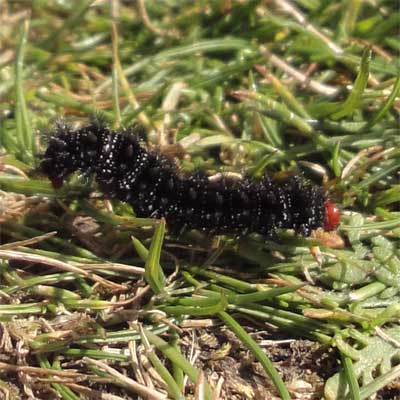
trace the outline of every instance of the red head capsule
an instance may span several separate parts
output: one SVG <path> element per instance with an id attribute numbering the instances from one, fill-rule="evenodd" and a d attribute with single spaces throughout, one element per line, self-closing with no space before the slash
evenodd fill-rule
<path id="1" fill-rule="evenodd" d="M 325 203 L 325 214 L 326 212 L 324 230 L 329 231 L 333 230 L 339 225 L 340 221 L 340 211 L 338 207 L 332 202 L 328 199 Z"/>

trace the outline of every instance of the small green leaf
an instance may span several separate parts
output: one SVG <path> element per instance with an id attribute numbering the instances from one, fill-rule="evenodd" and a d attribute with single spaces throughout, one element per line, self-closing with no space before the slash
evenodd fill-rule
<path id="1" fill-rule="evenodd" d="M 354 374 L 357 380 L 361 380 L 360 392 L 362 400 L 366 398 L 363 394 L 367 388 L 370 388 L 372 383 L 381 380 L 383 375 L 389 371 L 391 366 L 393 357 L 399 354 L 399 350 L 394 343 L 400 341 L 400 331 L 398 326 L 384 331 L 386 337 L 393 339 L 393 342 L 378 336 L 374 336 L 367 339 L 368 344 L 362 349 L 357 351 L 358 360 L 353 364 Z M 345 399 L 349 392 L 349 386 L 345 371 L 341 370 L 340 372 L 329 378 L 325 386 L 324 395 L 327 400 L 338 400 Z M 375 374 L 379 372 L 382 376 L 375 378 Z M 376 392 L 376 388 L 371 394 Z"/>

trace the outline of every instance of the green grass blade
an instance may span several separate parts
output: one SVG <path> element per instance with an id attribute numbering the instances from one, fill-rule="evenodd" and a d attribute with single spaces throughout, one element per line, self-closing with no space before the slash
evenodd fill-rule
<path id="1" fill-rule="evenodd" d="M 19 150 L 19 156 L 21 160 L 30 164 L 32 162 L 34 153 L 34 136 L 31 128 L 25 97 L 25 93 L 23 83 L 23 73 L 24 59 L 28 37 L 29 27 L 29 20 L 25 20 L 20 29 L 20 38 L 17 53 L 15 68 L 15 85 L 16 97 L 15 114 L 17 129 L 16 131 Z"/>
<path id="2" fill-rule="evenodd" d="M 344 370 L 346 374 L 348 383 L 349 383 L 350 399 L 353 400 L 361 400 L 360 393 L 360 391 L 357 378 L 355 374 L 351 358 L 346 356 L 342 356 L 342 361 L 344 366 Z"/>
<path id="3" fill-rule="evenodd" d="M 376 393 L 381 389 L 393 382 L 400 377 L 400 365 L 397 365 L 391 369 L 391 370 L 380 376 L 370 383 L 362 387 L 360 391 L 360 400 L 364 400 L 369 398 Z"/>
<path id="4" fill-rule="evenodd" d="M 399 75 L 396 80 L 391 93 L 384 104 L 382 108 L 374 115 L 372 119 L 368 124 L 366 128 L 370 128 L 375 125 L 382 120 L 387 113 L 393 105 L 396 100 L 399 96 L 400 92 L 400 75 Z"/>
<path id="5" fill-rule="evenodd" d="M 189 377 L 194 383 L 197 383 L 200 375 L 199 371 L 175 349 L 175 348 L 153 333 L 145 329 L 144 328 L 144 333 L 150 342 L 169 359 L 174 363 L 178 365 Z M 205 381 L 205 400 L 212 400 L 212 392 L 209 384 Z"/>
<path id="6" fill-rule="evenodd" d="M 43 47 L 49 47 L 55 49 L 60 45 L 61 39 L 65 33 L 69 31 L 75 27 L 80 25 L 90 7 L 94 0 L 83 0 L 79 1 L 74 7 L 74 3 L 71 3 L 71 9 L 72 13 L 67 17 L 69 18 L 64 19 L 62 24 L 56 31 L 51 33 L 47 39 L 43 43 Z"/>
<path id="7" fill-rule="evenodd" d="M 184 315 L 199 316 L 213 315 L 225 310 L 228 304 L 226 297 L 222 292 L 218 302 L 215 302 L 215 299 L 205 299 L 207 303 L 211 302 L 216 303 L 211 305 L 191 306 L 175 305 L 177 306 L 162 306 L 161 309 L 165 312 L 170 315 L 175 315 L 180 316 Z"/>
<path id="8" fill-rule="evenodd" d="M 162 269 L 160 265 L 160 259 L 165 229 L 165 220 L 163 219 L 156 225 L 154 234 L 151 243 L 150 248 L 146 262 L 145 267 L 145 272 L 144 276 L 147 282 L 155 293 L 160 293 L 164 289 L 165 283 L 165 277 Z"/>
<path id="9" fill-rule="evenodd" d="M 168 386 L 168 391 L 171 397 L 176 400 L 180 400 L 184 398 L 182 392 L 173 377 L 168 370 L 163 364 L 152 348 L 144 331 L 141 326 L 140 329 L 142 341 L 146 349 L 146 354 L 155 369 Z"/>
<path id="10" fill-rule="evenodd" d="M 266 373 L 270 377 L 274 384 L 282 400 L 290 400 L 291 398 L 289 393 L 282 379 L 279 375 L 272 363 L 262 350 L 258 345 L 237 322 L 230 315 L 225 312 L 220 312 L 219 316 L 224 323 L 230 328 L 243 343 L 253 354 L 256 358 L 262 365 Z"/>
<path id="11" fill-rule="evenodd" d="M 353 89 L 348 97 L 341 107 L 341 110 L 333 114 L 331 118 L 334 120 L 338 120 L 343 118 L 353 113 L 360 105 L 363 93 L 366 87 L 368 82 L 369 72 L 369 67 L 371 59 L 372 52 L 370 48 L 366 48 L 363 53 L 359 72 L 355 81 Z"/>
<path id="12" fill-rule="evenodd" d="M 65 400 L 81 400 L 73 391 L 66 386 L 62 384 L 56 383 L 52 383 L 53 388 L 54 388 L 59 395 Z M 51 369 L 57 369 L 58 371 L 58 368 L 53 368 L 50 363 L 48 359 L 45 355 L 41 354 L 37 354 L 36 357 L 39 363 L 42 368 Z"/>

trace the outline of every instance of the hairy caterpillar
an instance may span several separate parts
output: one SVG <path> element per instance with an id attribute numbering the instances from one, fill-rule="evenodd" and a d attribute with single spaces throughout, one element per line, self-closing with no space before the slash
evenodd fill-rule
<path id="1" fill-rule="evenodd" d="M 169 229 L 174 234 L 178 234 L 186 230 L 197 229 L 213 234 L 233 234 L 239 236 L 254 232 L 263 235 L 269 239 L 275 239 L 277 229 L 293 229 L 296 233 L 307 236 L 316 228 L 323 227 L 327 230 L 332 230 L 338 225 L 340 217 L 339 211 L 334 204 L 325 198 L 321 189 L 306 182 L 301 177 L 295 176 L 284 182 L 276 182 L 267 175 L 257 181 L 248 177 L 239 180 L 223 176 L 220 180 L 210 180 L 204 172 L 200 171 L 190 174 L 181 173 L 173 162 L 163 155 L 141 147 L 134 132 L 126 130 L 114 132 L 101 124 L 93 124 L 82 129 L 72 130 L 60 124 L 50 140 L 41 164 L 41 169 L 48 177 L 56 188 L 60 187 L 68 175 L 78 170 L 86 174 L 94 174 L 99 187 L 107 196 L 116 198 L 132 205 L 137 216 L 142 217 L 165 218 Z"/>

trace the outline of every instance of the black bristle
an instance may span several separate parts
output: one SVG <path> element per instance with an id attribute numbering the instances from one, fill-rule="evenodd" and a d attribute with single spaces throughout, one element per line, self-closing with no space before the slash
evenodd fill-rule
<path id="1" fill-rule="evenodd" d="M 40 167 L 55 186 L 59 186 L 68 175 L 78 170 L 82 172 L 95 174 L 96 180 L 100 188 L 106 195 L 130 203 L 139 217 L 165 218 L 172 234 L 179 234 L 186 230 L 196 229 L 215 234 L 232 234 L 239 236 L 254 232 L 262 234 L 267 238 L 276 240 L 276 229 L 294 229 L 296 233 L 307 236 L 315 229 L 324 225 L 325 217 L 325 198 L 321 189 L 311 185 L 298 176 L 283 182 L 276 182 L 266 175 L 262 179 L 253 180 L 248 177 L 241 179 L 225 177 L 211 181 L 203 171 L 197 171 L 192 174 L 182 174 L 170 160 L 162 155 L 148 150 L 140 146 L 134 130 L 126 130 L 122 132 L 112 132 L 102 124 L 94 124 L 78 130 L 72 130 L 63 124 L 58 126 L 55 135 L 51 138 Z"/>

